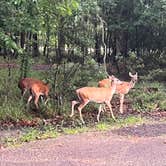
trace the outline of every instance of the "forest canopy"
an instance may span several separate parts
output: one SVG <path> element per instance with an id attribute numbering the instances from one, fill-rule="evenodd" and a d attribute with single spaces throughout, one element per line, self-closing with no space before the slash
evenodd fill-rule
<path id="1" fill-rule="evenodd" d="M 138 57 L 142 57 L 146 54 L 154 53 L 158 53 L 159 56 L 164 53 L 165 55 L 166 47 L 166 0 L 83 0 L 85 1 L 76 0 L 1 0 L 0 5 L 0 52 L 5 58 L 8 54 L 12 54 L 15 58 L 20 54 L 25 53 L 33 57 L 43 56 L 47 59 L 52 58 L 58 63 L 65 59 L 72 61 L 91 55 L 97 62 L 102 63 L 104 54 L 107 56 L 107 61 L 114 62 L 121 58 L 130 56 L 131 53 Z M 56 52 L 52 57 L 51 53 L 52 51 Z"/>

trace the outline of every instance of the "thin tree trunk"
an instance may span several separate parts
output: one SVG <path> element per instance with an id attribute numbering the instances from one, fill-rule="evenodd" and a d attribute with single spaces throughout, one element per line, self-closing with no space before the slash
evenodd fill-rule
<path id="1" fill-rule="evenodd" d="M 24 49 L 25 41 L 25 32 L 21 32 L 20 35 L 20 45 L 22 49 Z"/>
<path id="2" fill-rule="evenodd" d="M 60 19 L 61 25 L 58 29 L 58 60 L 60 64 L 65 55 L 65 37 L 63 33 L 63 24 L 64 18 L 63 17 Z"/>
<path id="3" fill-rule="evenodd" d="M 38 37 L 36 32 L 34 35 L 33 33 L 33 37 L 32 35 L 33 39 L 32 50 L 33 48 L 32 53 L 33 57 L 38 57 L 39 56 L 39 52 L 38 41 Z"/>

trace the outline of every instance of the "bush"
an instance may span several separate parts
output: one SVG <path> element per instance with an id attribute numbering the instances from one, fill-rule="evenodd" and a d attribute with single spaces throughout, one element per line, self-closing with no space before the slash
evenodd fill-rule
<path id="1" fill-rule="evenodd" d="M 158 110 L 166 110 L 166 97 L 165 88 L 164 84 L 157 82 L 142 82 L 138 84 L 136 84 L 135 91 L 131 91 L 131 93 L 129 94 L 133 101 L 133 106 L 136 110 L 144 112 Z"/>
<path id="2" fill-rule="evenodd" d="M 153 80 L 164 81 L 166 82 L 166 68 L 165 70 L 163 69 L 156 69 L 149 72 L 149 80 Z"/>

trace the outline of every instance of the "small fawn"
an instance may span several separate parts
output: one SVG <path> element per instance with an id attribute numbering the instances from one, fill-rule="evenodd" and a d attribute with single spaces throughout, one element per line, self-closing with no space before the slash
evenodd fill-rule
<path id="1" fill-rule="evenodd" d="M 111 84 L 112 85 L 108 88 L 100 87 L 84 87 L 76 90 L 76 93 L 78 97 L 79 101 L 72 101 L 72 109 L 70 117 L 72 117 L 74 114 L 74 106 L 79 103 L 81 104 L 78 106 L 78 110 L 80 115 L 80 118 L 83 124 L 85 123 L 82 117 L 82 112 L 81 112 L 84 107 L 91 101 L 95 102 L 96 103 L 105 103 L 109 108 L 113 119 L 115 120 L 115 118 L 112 111 L 112 107 L 110 102 L 116 89 L 116 86 L 119 82 L 119 80 L 113 76 L 110 76 Z M 99 120 L 99 114 L 97 117 L 97 120 Z"/>
<path id="2" fill-rule="evenodd" d="M 37 79 L 31 78 L 24 78 L 20 80 L 18 84 L 18 86 L 21 90 L 22 95 L 24 96 L 27 91 L 29 90 L 31 94 L 28 99 L 27 105 L 28 103 L 29 105 L 29 103 L 32 99 L 34 97 L 36 107 L 38 108 L 38 103 L 37 105 L 40 96 L 42 95 L 42 96 L 46 97 L 46 99 L 45 103 L 46 103 L 48 98 L 49 88 L 48 84 L 46 84 L 42 81 Z"/>
<path id="3" fill-rule="evenodd" d="M 122 81 L 120 82 L 122 83 L 117 85 L 115 93 L 120 95 L 120 113 L 123 113 L 123 106 L 124 98 L 125 94 L 129 93 L 130 89 L 132 89 L 135 85 L 136 81 L 137 83 L 138 77 L 137 73 L 133 75 L 130 71 L 129 73 L 130 78 L 131 76 L 131 80 L 130 82 Z M 104 79 L 98 82 L 98 87 L 108 87 L 106 88 L 113 86 L 110 83 L 110 79 Z M 100 105 L 99 111 L 101 111 L 101 107 Z"/>

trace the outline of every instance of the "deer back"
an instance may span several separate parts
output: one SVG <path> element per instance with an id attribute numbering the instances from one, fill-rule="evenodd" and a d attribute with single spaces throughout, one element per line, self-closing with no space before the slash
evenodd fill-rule
<path id="1" fill-rule="evenodd" d="M 111 83 L 110 79 L 104 79 L 98 82 L 98 87 L 103 87 L 107 88 L 111 87 Z"/>
<path id="2" fill-rule="evenodd" d="M 34 83 L 33 84 L 31 88 L 30 87 L 31 92 L 35 95 L 44 95 L 48 96 L 49 90 L 49 85 L 42 82 L 36 82 Z"/>
<path id="3" fill-rule="evenodd" d="M 98 87 L 85 87 L 81 88 L 76 91 L 77 95 L 79 98 L 80 99 L 83 101 L 90 100 L 88 101 L 100 102 L 98 103 L 103 102 L 107 100 L 109 100 L 113 97 L 112 96 L 115 92 L 114 88 L 112 87 L 108 88 Z"/>
<path id="4" fill-rule="evenodd" d="M 35 83 L 43 83 L 41 82 L 43 81 L 32 78 L 24 78 L 20 80 L 19 81 L 18 86 L 21 90 L 26 89 L 30 89 L 31 86 Z"/>

